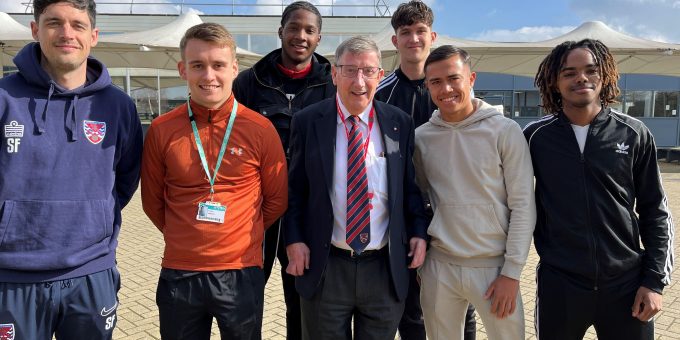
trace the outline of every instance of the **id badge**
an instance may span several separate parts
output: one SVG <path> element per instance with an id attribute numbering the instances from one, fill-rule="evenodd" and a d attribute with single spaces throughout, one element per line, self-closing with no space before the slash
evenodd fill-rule
<path id="1" fill-rule="evenodd" d="M 197 220 L 202 221 L 217 223 L 224 223 L 224 220 L 226 211 L 226 207 L 217 202 L 205 201 L 207 202 L 200 202 L 198 206 L 198 212 L 196 218 Z"/>

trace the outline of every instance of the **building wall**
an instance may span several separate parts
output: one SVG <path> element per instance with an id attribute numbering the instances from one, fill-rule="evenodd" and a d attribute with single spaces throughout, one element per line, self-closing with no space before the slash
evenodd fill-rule
<path id="1" fill-rule="evenodd" d="M 655 138 L 657 145 L 665 147 L 680 145 L 680 77 L 673 77 L 653 75 L 623 74 L 618 82 L 622 93 L 612 107 L 641 120 L 649 127 Z M 489 73 L 478 73 L 475 85 L 475 95 L 495 105 L 503 105 L 506 116 L 515 120 L 523 126 L 545 114 L 540 105 L 540 97 L 538 91 L 533 85 L 533 78 Z"/>
<path id="2" fill-rule="evenodd" d="M 623 112 L 640 119 L 650 128 L 659 146 L 680 146 L 680 77 L 673 77 L 649 75 L 622 75 L 619 83 L 622 93 L 613 107 Z M 545 114 L 540 106 L 540 97 L 531 77 L 487 73 L 478 73 L 475 89 L 475 95 L 495 105 L 502 105 L 506 115 L 519 122 L 522 126 Z M 121 74 L 131 70 L 112 70 L 114 83 L 129 91 L 139 106 L 140 115 L 146 120 L 170 109 L 186 96 L 186 89 L 174 72 L 162 71 L 154 75 L 132 71 L 128 90 L 126 77 Z M 280 16 L 206 16 L 201 17 L 204 22 L 217 22 L 227 27 L 234 36 L 238 46 L 263 55 L 280 46 L 277 30 L 280 24 Z M 323 54 L 331 54 L 340 42 L 351 36 L 376 34 L 389 25 L 390 17 L 339 17 L 325 16 L 323 20 L 323 39 L 317 51 Z M 164 25 L 175 19 L 175 15 L 121 14 L 98 14 L 97 25 L 103 35 L 147 30 Z M 33 18 L 32 14 L 10 14 L 14 19 L 27 26 Z M 155 84 L 161 84 L 160 91 Z"/>
<path id="3" fill-rule="evenodd" d="M 263 55 L 276 48 L 280 47 L 280 41 L 277 34 L 277 30 L 280 25 L 281 16 L 252 16 L 202 15 L 201 19 L 205 22 L 215 22 L 223 25 L 233 34 L 239 47 Z M 354 35 L 369 35 L 377 33 L 390 24 L 390 17 L 324 17 L 322 23 L 322 40 L 318 50 L 321 54 L 332 53 L 340 42 Z M 165 25 L 177 18 L 173 15 L 117 14 L 97 14 L 97 26 L 100 30 L 100 34 L 104 35 L 143 31 Z M 23 24 L 28 26 L 33 19 L 33 14 L 11 14 L 12 18 Z"/>

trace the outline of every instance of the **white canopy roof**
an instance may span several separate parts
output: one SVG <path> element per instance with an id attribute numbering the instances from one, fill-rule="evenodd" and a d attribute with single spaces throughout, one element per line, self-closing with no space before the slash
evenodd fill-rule
<path id="1" fill-rule="evenodd" d="M 451 44 L 465 49 L 473 56 L 473 70 L 480 72 L 494 72 L 533 77 L 540 63 L 550 50 L 560 43 L 569 40 L 577 41 L 586 38 L 593 38 L 603 41 L 614 55 L 619 65 L 619 73 L 638 73 L 680 76 L 680 44 L 672 44 L 638 38 L 613 30 L 601 22 L 586 22 L 574 30 L 556 38 L 535 42 L 488 42 L 467 40 L 440 35 L 434 45 Z M 166 25 L 145 31 L 112 35 L 102 35 L 92 53 L 109 67 L 155 68 L 173 70 L 180 59 L 179 43 L 185 31 L 190 27 L 203 22 L 195 12 L 187 12 Z M 33 39 L 29 28 L 17 22 L 7 14 L 0 12 L 0 47 L 2 51 L 0 61 L 3 65 L 11 64 L 11 60 L 18 50 Z M 383 58 L 383 67 L 388 70 L 394 69 L 398 63 L 397 51 L 390 41 L 394 31 L 388 24 L 383 30 L 373 36 L 382 52 Z M 249 67 L 259 60 L 262 56 L 237 47 L 237 55 L 241 67 Z"/>
<path id="2" fill-rule="evenodd" d="M 33 41 L 31 29 L 19 23 L 7 14 L 3 12 L 0 12 L 0 47 L 1 51 L 0 56 L 0 70 L 3 65 L 11 65 L 13 58 L 22 47 L 29 42 Z"/>
<path id="3" fill-rule="evenodd" d="M 478 72 L 492 72 L 534 77 L 540 63 L 553 48 L 564 41 L 577 41 L 587 38 L 597 39 L 603 42 L 611 51 L 618 63 L 620 73 L 638 73 L 680 76 L 680 44 L 672 44 L 648 40 L 630 36 L 611 29 L 603 23 L 597 22 L 586 22 L 572 31 L 552 39 L 536 42 L 492 42 L 474 41 L 448 37 L 440 35 L 434 45 L 439 46 L 448 44 L 463 48 L 471 54 L 473 69 Z M 398 62 L 396 58 L 396 50 L 390 41 L 393 31 L 383 32 L 373 36 L 383 53 L 383 66 L 389 70 L 395 67 Z"/>
<path id="4" fill-rule="evenodd" d="M 176 70 L 178 61 L 180 60 L 179 45 L 181 39 L 187 29 L 202 22 L 197 13 L 189 12 L 180 16 L 175 20 L 163 26 L 151 30 L 113 35 L 100 35 L 98 45 L 92 50 L 92 54 L 111 68 L 118 67 L 153 68 Z M 12 65 L 12 59 L 20 49 L 28 43 L 34 41 L 30 28 L 19 23 L 6 13 L 0 12 L 0 31 L 1 65 Z M 237 47 L 237 57 L 242 67 L 249 67 L 260 59 L 260 55 Z"/>
<path id="5" fill-rule="evenodd" d="M 394 30 L 390 24 L 387 24 L 380 32 L 372 36 L 372 38 L 376 43 L 381 51 L 383 68 L 389 71 L 394 70 L 399 64 L 398 52 L 393 44 L 391 39 L 394 34 Z M 443 45 L 451 45 L 465 49 L 470 52 L 474 49 L 481 48 L 481 49 L 494 47 L 497 43 L 491 42 L 469 40 L 439 35 L 433 47 L 436 47 Z"/>
<path id="6" fill-rule="evenodd" d="M 30 28 L 21 24 L 15 20 L 10 16 L 4 12 L 0 12 L 0 40 L 4 43 L 9 42 L 9 43 L 25 41 L 33 41 L 32 33 Z M 20 46 L 24 46 L 21 43 Z"/>
<path id="7" fill-rule="evenodd" d="M 187 29 L 203 22 L 195 12 L 186 12 L 173 21 L 165 25 L 150 30 L 112 35 L 106 35 L 100 36 L 98 45 L 93 50 L 92 54 L 107 65 L 107 67 L 125 67 L 171 69 L 177 69 L 177 62 L 181 59 L 179 51 L 180 41 Z M 237 57 L 242 67 L 250 67 L 262 57 L 260 55 L 237 47 Z"/>

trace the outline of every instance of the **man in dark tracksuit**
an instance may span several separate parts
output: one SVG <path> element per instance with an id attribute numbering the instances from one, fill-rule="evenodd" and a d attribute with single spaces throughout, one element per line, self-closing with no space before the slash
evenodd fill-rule
<path id="1" fill-rule="evenodd" d="M 569 41 L 557 46 L 540 65 L 536 80 L 545 109 L 553 114 L 526 126 L 525 133 L 532 156 L 536 180 L 537 223 L 534 238 L 540 262 L 537 272 L 536 330 L 539 339 L 581 339 L 592 324 L 601 340 L 654 338 L 653 317 L 661 308 L 663 287 L 669 284 L 673 261 L 673 238 L 674 228 L 660 179 L 653 136 L 642 122 L 608 107 L 619 93 L 616 63 L 605 45 L 596 40 L 586 39 L 578 42 Z"/>
<path id="2" fill-rule="evenodd" d="M 392 16 L 391 24 L 396 34 L 392 36 L 392 42 L 399 52 L 400 62 L 400 67 L 381 81 L 376 92 L 375 99 L 398 107 L 410 115 L 414 122 L 416 128 L 428 121 L 436 107 L 432 100 L 425 84 L 424 64 L 429 55 L 432 44 L 436 39 L 437 35 L 432 29 L 434 17 L 432 10 L 424 3 L 420 1 L 411 1 L 400 4 Z M 416 278 L 417 274 L 415 270 L 410 270 L 410 284 L 404 313 L 399 326 L 399 334 L 403 340 L 426 340 L 426 335 L 422 311 L 420 304 L 420 286 Z M 465 321 L 464 340 L 474 340 L 476 336 L 476 324 L 473 305 L 469 305 Z"/>
<path id="3" fill-rule="evenodd" d="M 306 1 L 298 1 L 287 6 L 282 14 L 281 25 L 278 32 L 283 47 L 269 53 L 251 68 L 240 73 L 234 82 L 233 89 L 235 97 L 239 102 L 269 118 L 278 132 L 288 160 L 290 156 L 289 144 L 290 124 L 293 115 L 305 107 L 335 95 L 335 89 L 331 77 L 331 65 L 328 60 L 314 52 L 321 39 L 322 18 L 316 7 Z M 266 232 L 264 246 L 265 256 L 264 260 L 265 280 L 270 276 L 274 261 L 278 257 L 280 263 L 286 307 L 287 339 L 296 340 L 301 338 L 301 326 L 299 296 L 296 291 L 294 277 L 284 272 L 288 264 L 284 243 L 280 239 L 280 220 Z"/>

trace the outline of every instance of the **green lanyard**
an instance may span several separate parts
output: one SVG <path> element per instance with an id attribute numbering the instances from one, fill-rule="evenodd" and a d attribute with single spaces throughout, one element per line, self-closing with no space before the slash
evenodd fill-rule
<path id="1" fill-rule="evenodd" d="M 235 98 L 228 124 L 218 156 L 213 176 L 210 175 L 207 160 L 202 145 L 191 107 L 190 102 L 190 95 L 187 99 L 187 105 L 189 118 L 191 123 L 196 144 L 203 168 L 210 182 L 210 188 L 211 200 L 212 202 L 214 191 L 214 183 L 224 155 L 236 116 L 238 104 Z"/>

